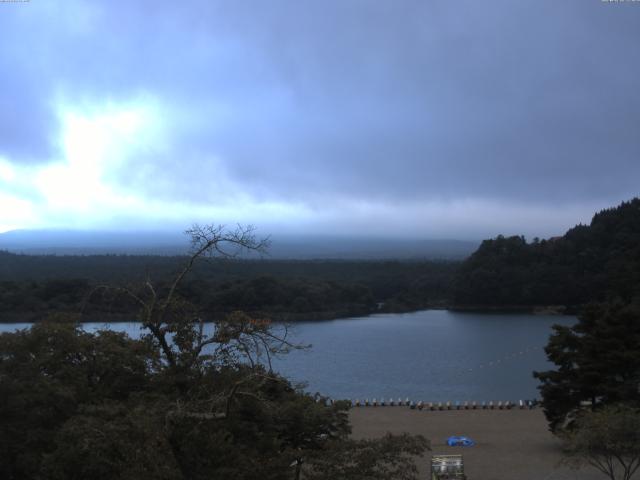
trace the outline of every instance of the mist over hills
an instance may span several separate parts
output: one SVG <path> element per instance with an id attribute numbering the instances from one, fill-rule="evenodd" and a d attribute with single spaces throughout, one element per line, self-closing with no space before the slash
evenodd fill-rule
<path id="1" fill-rule="evenodd" d="M 440 259 L 459 260 L 467 257 L 476 250 L 480 242 L 442 239 L 390 239 L 382 238 L 300 235 L 270 235 L 271 243 L 267 257 L 274 259 L 342 259 L 346 260 L 387 259 Z M 0 234 L 0 250 L 33 255 L 85 255 L 108 254 L 149 255 L 178 255 L 185 254 L 189 247 L 188 237 L 180 233 L 150 231 L 134 232 L 67 230 L 14 230 Z"/>

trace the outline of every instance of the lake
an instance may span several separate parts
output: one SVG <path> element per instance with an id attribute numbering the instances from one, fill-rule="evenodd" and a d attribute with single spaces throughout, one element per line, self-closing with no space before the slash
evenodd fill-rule
<path id="1" fill-rule="evenodd" d="M 461 313 L 443 310 L 428 310 L 403 314 L 380 314 L 367 317 L 317 322 L 302 322 L 294 324 L 292 333 L 295 341 L 313 345 L 307 350 L 294 352 L 273 362 L 275 369 L 294 381 L 308 381 L 306 389 L 312 393 L 317 391 L 335 398 L 407 398 L 428 401 L 513 401 L 538 397 L 537 382 L 532 376 L 532 371 L 552 368 L 543 351 L 554 324 L 570 325 L 576 322 L 575 317 L 546 315 Z M 125 331 L 134 337 L 139 334 L 139 323 L 117 323 L 109 325 L 111 329 Z M 30 324 L 0 324 L 0 331 L 12 331 Z M 105 325 L 87 323 L 83 328 L 93 331 Z"/>

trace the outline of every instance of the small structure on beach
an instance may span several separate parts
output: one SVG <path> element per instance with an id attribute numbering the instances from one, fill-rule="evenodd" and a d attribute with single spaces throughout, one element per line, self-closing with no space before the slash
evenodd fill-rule
<path id="1" fill-rule="evenodd" d="M 464 464 L 462 455 L 433 455 L 431 461 L 431 480 L 466 480 L 466 476 L 464 473 Z"/>

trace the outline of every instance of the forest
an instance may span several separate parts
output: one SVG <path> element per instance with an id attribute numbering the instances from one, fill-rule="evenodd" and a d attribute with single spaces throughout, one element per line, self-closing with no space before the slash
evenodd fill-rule
<path id="1" fill-rule="evenodd" d="M 381 261 L 320 260 L 316 261 L 272 260 L 211 259 L 196 266 L 189 279 L 180 286 L 182 294 L 202 306 L 204 314 L 211 319 L 220 318 L 232 311 L 241 310 L 275 320 L 322 319 L 364 315 L 376 312 L 400 312 L 447 305 L 450 300 L 451 285 L 458 263 L 449 261 Z M 186 257 L 111 255 L 72 256 L 32 256 L 0 252 L 0 321 L 37 321 L 51 311 L 82 312 L 86 320 L 130 320 L 136 311 L 136 306 L 122 299 L 116 300 L 95 291 L 101 285 L 131 285 L 149 278 L 165 286 Z"/>
<path id="2" fill-rule="evenodd" d="M 569 313 L 590 302 L 617 299 L 627 302 L 640 296 L 640 199 L 636 198 L 613 208 L 603 210 L 595 214 L 589 225 L 578 225 L 566 232 L 564 236 L 542 240 L 535 238 L 529 243 L 521 236 L 506 237 L 502 236 L 482 242 L 478 250 L 462 263 L 455 278 L 452 295 L 454 305 L 461 307 L 521 306 L 525 307 L 555 305 L 566 307 Z"/>

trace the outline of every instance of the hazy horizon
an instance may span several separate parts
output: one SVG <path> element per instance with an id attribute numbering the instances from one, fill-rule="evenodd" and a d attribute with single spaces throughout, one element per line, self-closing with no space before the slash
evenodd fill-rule
<path id="1" fill-rule="evenodd" d="M 303 260 L 342 259 L 347 260 L 415 259 L 441 259 L 458 260 L 468 257 L 477 247 L 480 241 L 464 241 L 452 239 L 419 239 L 345 236 L 335 235 L 284 235 L 276 233 L 268 236 L 270 244 L 266 252 L 259 254 L 243 253 L 242 258 L 290 259 Z M 127 231 L 14 230 L 0 234 L 0 250 L 29 255 L 92 255 L 115 254 L 140 255 L 182 255 L 190 252 L 189 236 L 175 232 L 149 231 Z"/>
<path id="2" fill-rule="evenodd" d="M 358 236 L 370 238 L 479 240 L 499 235 L 558 236 L 578 223 L 588 223 L 595 212 L 637 196 L 640 173 L 640 88 L 640 2 L 521 0 L 463 1 L 256 1 L 124 2 L 70 0 L 63 3 L 41 1 L 0 3 L 0 106 L 0 232 L 22 229 L 180 232 L 193 223 L 254 224 L 260 234 Z"/>

